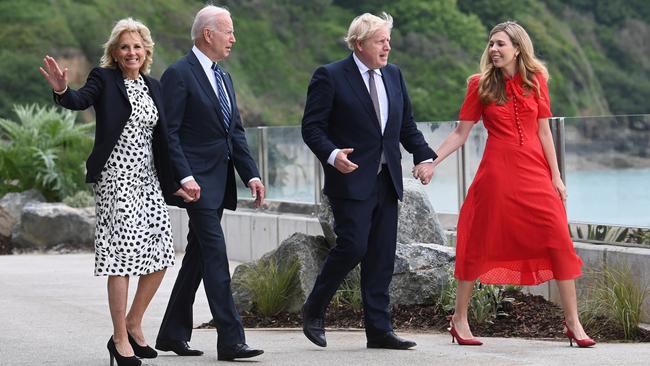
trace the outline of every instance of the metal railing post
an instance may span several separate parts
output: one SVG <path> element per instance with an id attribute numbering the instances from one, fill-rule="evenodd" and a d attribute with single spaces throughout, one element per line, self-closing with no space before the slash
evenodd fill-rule
<path id="1" fill-rule="evenodd" d="M 467 190 L 466 162 L 466 148 L 464 143 L 456 152 L 457 162 L 457 177 L 458 185 L 457 183 L 458 195 L 458 207 L 459 211 L 463 204 L 466 196 Z M 457 127 L 459 122 L 456 122 Z"/>
<path id="2" fill-rule="evenodd" d="M 264 184 L 266 185 L 268 191 L 268 185 L 270 184 L 269 179 L 268 150 L 268 140 L 267 127 L 257 127 L 258 133 L 258 158 L 262 177 L 261 178 Z"/>
<path id="3" fill-rule="evenodd" d="M 562 181 L 566 184 L 566 165 L 565 157 L 566 159 L 565 142 L 565 132 L 564 117 L 550 118 L 550 125 L 555 148 L 557 162 L 561 175 Z"/>
<path id="4" fill-rule="evenodd" d="M 320 162 L 316 156 L 314 156 L 314 172 L 315 176 L 314 183 L 314 203 L 318 206 L 321 202 L 321 192 L 323 185 L 323 173 L 322 168 Z"/>

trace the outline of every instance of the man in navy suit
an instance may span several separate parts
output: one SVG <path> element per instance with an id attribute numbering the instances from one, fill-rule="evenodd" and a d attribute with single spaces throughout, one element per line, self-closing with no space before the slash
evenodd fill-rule
<path id="1" fill-rule="evenodd" d="M 361 291 L 364 308 L 364 318 L 368 348 L 409 349 L 417 344 L 394 335 L 391 324 L 388 291 L 394 267 L 397 230 L 398 201 L 403 195 L 400 143 L 413 155 L 419 178 L 426 185 L 433 174 L 432 162 L 436 155 L 426 142 L 413 120 L 410 100 L 399 67 L 388 63 L 392 17 L 384 12 L 381 17 L 366 13 L 354 19 L 350 26 L 346 41 L 353 53 L 348 58 L 317 68 L 309 85 L 302 125 L 302 134 L 305 142 L 322 163 L 325 175 L 324 192 L 330 200 L 335 223 L 336 245 L 329 253 L 314 286 L 303 307 L 303 330 L 308 339 L 317 345 L 325 348 L 324 315 L 331 299 L 346 276 L 357 264 L 361 263 Z"/>
<path id="2" fill-rule="evenodd" d="M 234 169 L 249 187 L 258 207 L 263 201 L 265 190 L 258 171 L 249 151 L 238 109 L 231 77 L 217 63 L 228 57 L 235 40 L 233 24 L 230 13 L 225 9 L 208 4 L 197 13 L 191 30 L 194 46 L 189 53 L 166 70 L 161 79 L 164 103 L 168 118 L 170 156 L 176 169 L 175 175 L 191 200 L 176 202 L 187 209 L 189 220 L 188 242 L 180 271 L 176 281 L 157 337 L 156 348 L 163 351 L 172 351 L 180 355 L 193 356 L 201 355 L 202 351 L 191 349 L 188 344 L 193 326 L 192 307 L 197 289 L 202 279 L 218 334 L 217 351 L 219 360 L 253 357 L 264 353 L 246 345 L 242 323 L 232 298 L 229 269 L 223 232 L 220 224 L 223 208 L 235 210 L 237 201 Z"/>

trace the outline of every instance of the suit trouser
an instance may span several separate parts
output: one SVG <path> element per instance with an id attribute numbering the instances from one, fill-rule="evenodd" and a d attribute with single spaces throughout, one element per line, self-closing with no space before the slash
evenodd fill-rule
<path id="1" fill-rule="evenodd" d="M 330 198 L 335 223 L 334 230 L 337 236 L 335 247 L 331 249 L 317 278 L 313 289 L 306 302 L 306 311 L 313 316 L 323 316 L 333 296 L 346 276 L 357 264 L 361 263 L 361 292 L 364 308 L 364 318 L 367 337 L 371 338 L 392 330 L 389 308 L 389 287 L 392 277 L 394 266 L 397 230 L 397 196 L 388 171 L 385 167 L 377 177 L 376 185 L 370 197 L 365 200 L 354 200 Z"/>
<path id="2" fill-rule="evenodd" d="M 230 275 L 225 243 L 223 232 L 220 223 L 223 209 L 187 209 L 189 224 L 188 242 L 180 271 L 176 280 L 158 335 L 158 339 L 167 340 L 190 341 L 193 324 L 193 316 L 192 307 L 194 302 L 196 290 L 202 280 L 218 335 L 217 350 L 239 343 L 245 343 L 245 338 L 241 320 L 234 303 L 230 286 Z"/>

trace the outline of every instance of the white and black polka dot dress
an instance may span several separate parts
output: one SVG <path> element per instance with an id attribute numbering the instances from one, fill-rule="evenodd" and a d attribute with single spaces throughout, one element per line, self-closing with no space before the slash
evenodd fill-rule
<path id="1" fill-rule="evenodd" d="M 125 80 L 126 89 L 132 108 L 132 113 L 97 182 L 94 186 L 96 204 L 95 263 L 95 276 L 109 275 L 136 276 L 149 274 L 174 265 L 174 252 L 171 226 L 168 212 L 154 166 L 152 149 L 153 131 L 158 119 L 158 111 L 148 92 L 148 88 L 141 75 L 137 80 Z"/>

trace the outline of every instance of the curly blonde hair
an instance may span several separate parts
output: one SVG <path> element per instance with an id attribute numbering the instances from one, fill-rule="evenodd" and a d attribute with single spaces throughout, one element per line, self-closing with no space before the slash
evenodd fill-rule
<path id="1" fill-rule="evenodd" d="M 503 32 L 507 34 L 513 45 L 519 52 L 516 59 L 518 71 L 522 79 L 525 89 L 530 90 L 534 90 L 539 97 L 540 87 L 537 81 L 536 74 L 540 74 L 547 81 L 549 77 L 547 69 L 543 62 L 536 58 L 532 42 L 529 36 L 522 26 L 513 21 L 506 21 L 495 26 L 491 31 L 489 35 L 488 40 L 496 33 Z M 480 76 L 478 84 L 478 91 L 480 99 L 483 104 L 494 102 L 501 105 L 507 102 L 507 98 L 503 73 L 498 68 L 493 65 L 489 53 L 490 46 L 489 41 L 482 55 L 480 62 Z"/>
<path id="2" fill-rule="evenodd" d="M 117 47 L 120 38 L 123 33 L 128 32 L 138 33 L 142 39 L 146 54 L 144 62 L 139 71 L 147 75 L 150 71 L 150 68 L 153 61 L 153 49 L 155 44 L 152 39 L 150 31 L 143 23 L 130 17 L 118 21 L 112 30 L 109 38 L 103 46 L 104 52 L 100 60 L 100 66 L 106 68 L 118 68 L 119 66 L 113 57 L 113 53 Z"/>

